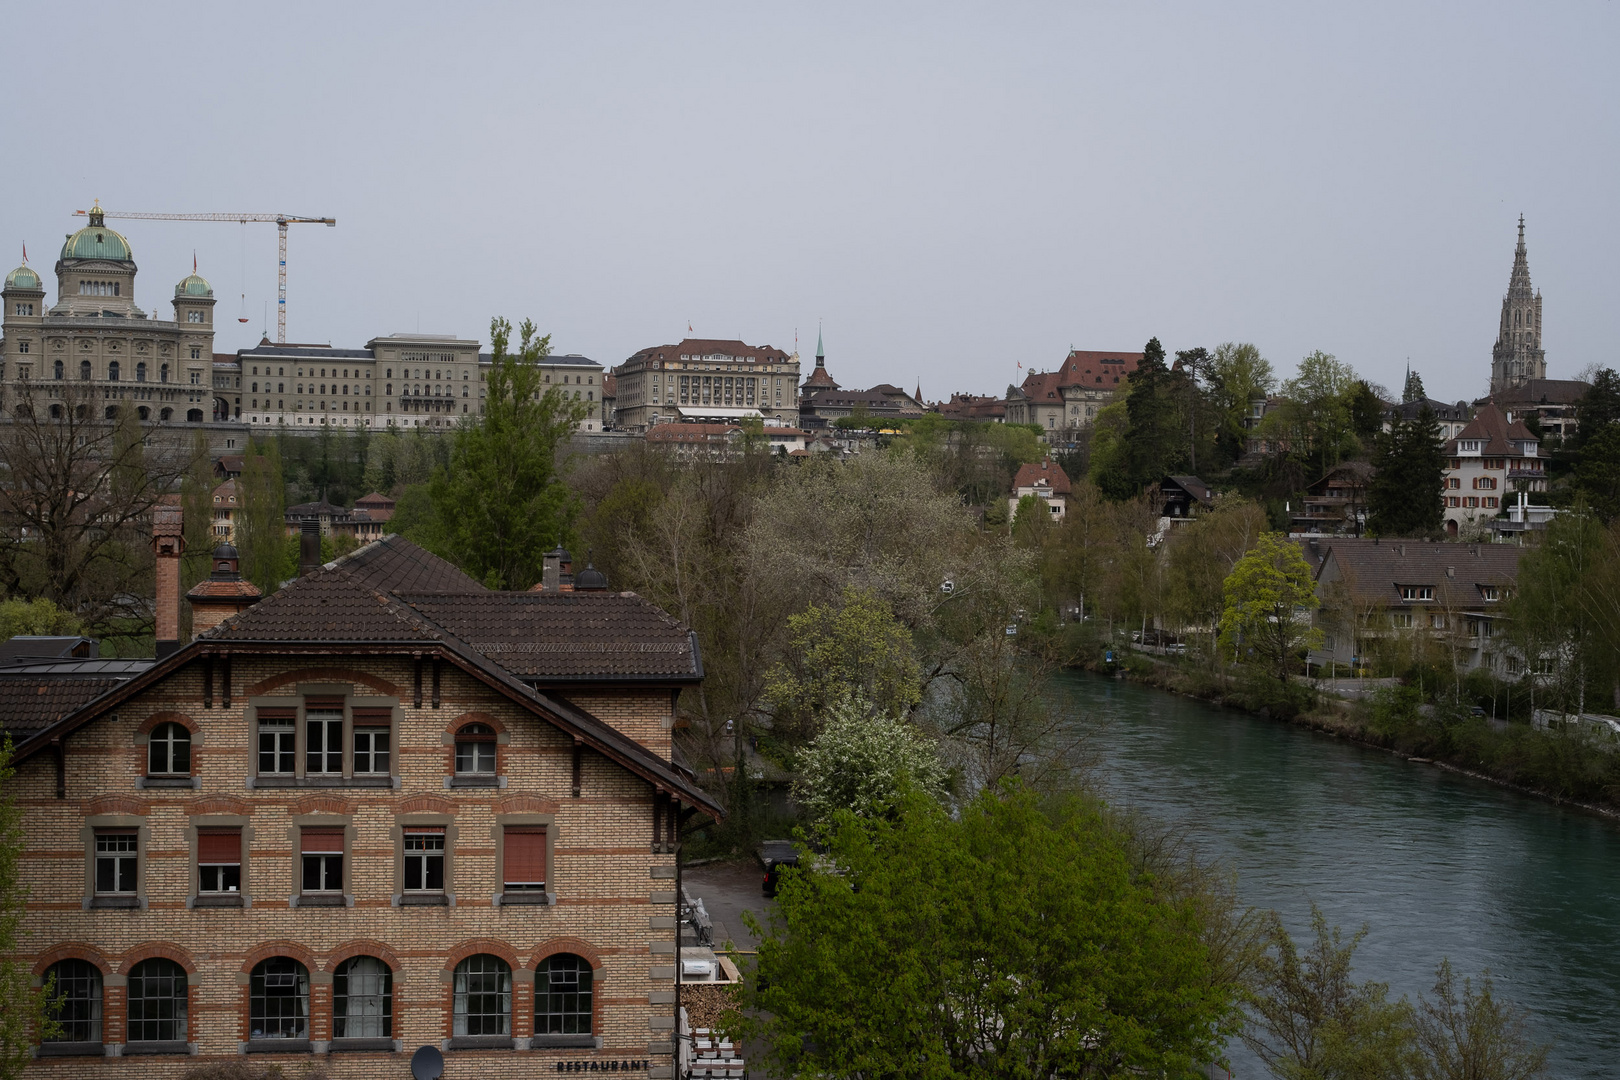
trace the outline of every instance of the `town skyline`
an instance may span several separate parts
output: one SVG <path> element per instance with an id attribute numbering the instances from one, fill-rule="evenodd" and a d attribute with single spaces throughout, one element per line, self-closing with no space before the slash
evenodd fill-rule
<path id="1" fill-rule="evenodd" d="M 490 316 L 533 317 L 561 351 L 616 365 L 640 349 L 693 336 L 737 339 L 811 354 L 818 319 L 825 319 L 829 364 L 841 382 L 1000 393 L 1024 371 L 1056 368 L 1067 348 L 1135 350 L 1154 335 L 1170 350 L 1252 340 L 1285 376 L 1306 353 L 1322 348 L 1394 391 L 1409 361 L 1438 398 L 1482 395 L 1519 213 L 1526 214 L 1531 271 L 1547 298 L 1548 376 L 1565 379 L 1605 357 L 1616 328 L 1615 216 L 1601 188 L 1615 161 L 1614 119 L 1584 106 L 1611 95 L 1600 43 L 1613 39 L 1613 13 L 1551 11 L 1526 26 L 1500 12 L 1403 13 L 1397 34 L 1378 14 L 1300 13 L 1253 6 L 1215 17 L 1034 8 L 1015 20 L 964 10 L 754 14 L 742 21 L 713 8 L 688 15 L 478 11 L 447 27 L 407 10 L 385 24 L 360 20 L 256 52 L 251 14 L 228 12 L 204 25 L 171 25 L 111 12 L 92 28 L 45 8 L 21 11 L 0 55 L 21 86 L 51 86 L 59 48 L 90 35 L 121 41 L 134 55 L 187 57 L 128 73 L 87 69 L 52 94 L 65 114 L 117 114 L 67 169 L 24 170 L 13 182 L 0 242 L 48 276 L 57 245 L 95 198 L 110 210 L 286 212 L 337 217 L 338 228 L 294 230 L 289 247 L 289 339 L 354 346 L 376 332 L 415 331 L 485 337 Z M 274 230 L 268 226 L 121 222 L 148 283 L 185 276 L 193 253 L 221 299 L 221 351 L 252 345 L 274 320 Z M 401 79 L 422 63 L 451 77 Z M 1545 124 L 1546 115 L 1583 115 L 1581 125 Z M 184 122 L 161 119 L 183 99 Z"/>

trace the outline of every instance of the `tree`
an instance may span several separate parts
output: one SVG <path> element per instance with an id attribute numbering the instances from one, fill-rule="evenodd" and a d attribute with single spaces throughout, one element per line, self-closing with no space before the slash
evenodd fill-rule
<path id="1" fill-rule="evenodd" d="M 946 772 L 931 741 L 897 715 L 884 713 L 858 690 L 849 690 L 823 710 L 817 735 L 798 756 L 798 776 L 793 785 L 794 795 L 812 823 L 821 829 L 830 825 L 837 811 L 847 811 L 862 819 L 893 813 L 907 791 L 915 790 L 937 799 L 945 795 Z"/>
<path id="2" fill-rule="evenodd" d="M 1577 428 L 1574 446 L 1577 450 L 1592 438 L 1620 423 L 1620 373 L 1612 368 L 1605 368 L 1595 372 L 1590 389 L 1583 395 L 1576 408 Z"/>
<path id="3" fill-rule="evenodd" d="M 128 620 L 122 598 L 151 594 L 150 514 L 192 462 L 185 445 L 161 431 L 146 433 L 127 409 L 111 421 L 105 418 L 104 402 L 78 382 L 19 385 L 13 415 L 0 432 L 0 594 L 45 598 L 80 617 L 92 630 L 105 631 L 115 619 Z"/>
<path id="4" fill-rule="evenodd" d="M 1579 504 L 1550 522 L 1539 544 L 1522 552 L 1515 588 L 1507 603 L 1509 633 L 1535 670 L 1541 660 L 1550 658 L 1556 667 L 1554 693 L 1562 710 L 1584 712 L 1588 687 L 1606 696 L 1612 691 L 1620 701 L 1620 667 L 1606 662 L 1614 655 L 1605 648 L 1605 636 L 1599 633 L 1607 613 L 1614 611 L 1614 600 L 1602 591 L 1614 577 L 1615 545 L 1586 506 Z"/>
<path id="5" fill-rule="evenodd" d="M 1352 431 L 1364 451 L 1372 446 L 1383 425 L 1385 409 L 1385 402 L 1366 380 L 1356 379 L 1348 398 L 1348 407 Z"/>
<path id="6" fill-rule="evenodd" d="M 80 634 L 83 628 L 78 618 L 46 599 L 25 600 L 19 597 L 0 602 L 0 642 L 18 635 L 72 636 Z"/>
<path id="7" fill-rule="evenodd" d="M 1130 423 L 1126 400 L 1117 400 L 1099 410 L 1093 425 L 1090 468 L 1089 476 L 1092 483 L 1109 501 L 1120 502 L 1133 498 L 1141 489 L 1136 485 L 1131 469 L 1127 439 Z"/>
<path id="8" fill-rule="evenodd" d="M 1366 933 L 1365 928 L 1345 942 L 1338 927 L 1330 928 L 1321 910 L 1312 904 L 1312 941 L 1302 953 L 1274 913 L 1269 921 L 1270 948 L 1258 965 L 1256 987 L 1250 998 L 1250 1022 L 1243 1039 L 1275 1075 L 1283 1080 L 1397 1080 L 1410 1075 L 1417 1062 L 1410 1012 L 1405 1001 L 1389 1002 L 1387 984 L 1351 980 L 1353 953 Z"/>
<path id="9" fill-rule="evenodd" d="M 936 802 L 913 794 L 895 820 L 837 816 L 823 866 L 803 866 L 786 880 L 760 949 L 756 977 L 745 984 L 749 1014 L 727 1018 L 731 1030 L 762 1042 L 773 1075 L 1004 1077 L 1179 1075 L 1216 1058 L 1236 1019 L 1237 987 L 1215 975 L 1192 905 L 1157 888 L 1151 876 L 1136 876 L 1125 840 L 1094 807 L 1071 799 L 1043 808 L 1031 790 L 1012 783 L 978 795 L 954 821 Z"/>
<path id="10" fill-rule="evenodd" d="M 1167 565 L 1169 612 L 1183 625 L 1207 631 L 1211 645 L 1224 607 L 1224 582 L 1240 558 L 1251 548 L 1266 526 L 1266 514 L 1256 502 L 1233 495 L 1219 496 L 1212 508 L 1185 526 L 1171 530 L 1168 544 Z M 1210 660 L 1217 658 L 1218 650 L 1210 648 Z"/>
<path id="11" fill-rule="evenodd" d="M 772 705 L 777 731 L 810 733 L 819 729 L 822 718 L 847 703 L 852 692 L 882 715 L 904 715 L 921 701 L 921 678 L 909 630 L 896 619 L 889 605 L 873 591 L 850 586 L 844 590 L 837 605 L 815 603 L 787 620 L 789 640 L 787 656 L 767 677 L 765 695 Z"/>
<path id="12" fill-rule="evenodd" d="M 238 482 L 240 505 L 235 533 L 243 576 L 267 595 L 276 591 L 282 581 L 296 573 L 296 566 L 286 566 L 285 490 L 278 441 L 272 439 L 251 442 L 244 456 L 243 470 Z"/>
<path id="13" fill-rule="evenodd" d="M 1311 572 L 1297 544 L 1290 542 L 1284 533 L 1263 532 L 1255 546 L 1238 561 L 1223 585 L 1225 608 L 1221 621 L 1220 644 L 1242 660 L 1245 648 L 1262 660 L 1285 686 L 1296 654 L 1319 643 L 1321 632 L 1311 628 L 1309 620 L 1298 617 L 1318 607 Z"/>
<path id="14" fill-rule="evenodd" d="M 1271 365 L 1253 344 L 1228 342 L 1216 347 L 1209 368 L 1210 393 L 1219 418 L 1218 439 L 1228 459 L 1234 461 L 1243 454 L 1246 444 L 1246 422 L 1254 399 L 1267 397 L 1275 391 L 1276 381 Z"/>
<path id="15" fill-rule="evenodd" d="M 1582 441 L 1574 474 L 1576 485 L 1598 517 L 1606 522 L 1616 519 L 1620 514 L 1620 422 L 1613 422 Z"/>
<path id="16" fill-rule="evenodd" d="M 1395 424 L 1377 437 L 1372 462 L 1375 472 L 1368 489 L 1369 528 L 1375 535 L 1390 536 L 1423 537 L 1439 534 L 1443 520 L 1443 475 L 1445 460 L 1438 422 L 1432 410 L 1426 404 L 1412 420 Z"/>
<path id="17" fill-rule="evenodd" d="M 1170 398 L 1172 378 L 1165 361 L 1165 351 L 1155 336 L 1145 346 L 1142 360 L 1129 376 L 1126 403 L 1128 426 L 1125 437 L 1125 457 L 1133 491 L 1161 479 L 1178 456 L 1179 430 L 1174 425 L 1173 404 Z"/>
<path id="18" fill-rule="evenodd" d="M 1329 354 L 1318 350 L 1301 359 L 1296 377 L 1284 383 L 1282 392 L 1288 403 L 1266 420 L 1270 427 L 1282 429 L 1280 436 L 1292 452 L 1308 463 L 1315 475 L 1321 475 L 1340 461 L 1345 452 L 1354 447 L 1346 444 L 1352 434 L 1351 400 L 1357 389 L 1357 380 L 1352 369 Z"/>
<path id="19" fill-rule="evenodd" d="M 1477 994 L 1470 979 L 1464 978 L 1460 993 L 1449 960 L 1443 960 L 1437 969 L 1433 1000 L 1421 999 L 1415 1015 L 1416 1042 L 1423 1056 L 1415 1072 L 1416 1080 L 1527 1080 L 1542 1075 L 1549 1047 L 1531 1042 L 1522 1014 L 1512 1006 L 1495 998 L 1494 985 L 1488 973 L 1482 974 Z"/>
<path id="20" fill-rule="evenodd" d="M 550 352 L 550 337 L 539 337 L 531 320 L 522 323 L 517 351 L 509 350 L 512 327 L 506 319 L 496 318 L 491 327 L 493 357 L 482 416 L 466 419 L 455 432 L 448 466 L 436 470 L 428 488 L 432 507 L 420 533 L 424 545 L 492 588 L 526 589 L 541 578 L 544 551 L 557 547 L 571 527 L 578 506 L 574 495 L 557 475 L 556 452 L 587 412 L 584 404 L 565 400 L 560 386 L 544 386 L 539 364 Z"/>
<path id="21" fill-rule="evenodd" d="M 11 737 L 7 733 L 0 743 L 0 1080 L 19 1078 L 32 1059 L 32 1043 L 50 1033 L 53 1026 L 43 1010 L 52 988 L 33 989 L 30 970 L 16 958 L 21 952 L 22 920 L 28 887 L 22 881 L 20 859 L 23 844 L 22 813 L 16 803 L 13 775 Z"/>
<path id="22" fill-rule="evenodd" d="M 1416 371 L 1409 368 L 1406 375 L 1401 398 L 1403 404 L 1425 401 L 1427 397 L 1420 374 Z"/>

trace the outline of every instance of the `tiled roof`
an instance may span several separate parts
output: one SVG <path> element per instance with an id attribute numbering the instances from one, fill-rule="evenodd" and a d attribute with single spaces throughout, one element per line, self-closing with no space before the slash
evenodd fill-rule
<path id="1" fill-rule="evenodd" d="M 644 679 L 694 679 L 701 673 L 690 632 L 660 609 L 633 593 L 540 593 L 531 591 L 446 594 L 401 593 L 398 598 L 437 626 L 520 678 L 541 680 Z"/>
<path id="2" fill-rule="evenodd" d="M 241 580 L 224 580 L 204 579 L 196 584 L 186 595 L 188 599 L 236 599 L 257 597 L 261 595 L 260 590 L 249 581 Z"/>
<path id="3" fill-rule="evenodd" d="M 724 441 L 741 430 L 739 426 L 717 423 L 684 422 L 668 424 L 658 424 L 649 429 L 644 440 L 651 443 L 668 442 L 693 443 L 697 442 Z"/>
<path id="4" fill-rule="evenodd" d="M 1125 385 L 1124 378 L 1134 371 L 1140 362 L 1143 354 L 1135 353 L 1071 350 L 1057 371 L 1027 375 L 1021 388 L 1027 398 L 1036 402 L 1060 401 L 1063 388 L 1073 386 L 1083 388 L 1112 390 Z"/>
<path id="5" fill-rule="evenodd" d="M 1027 463 L 1021 466 L 1013 482 L 1014 491 L 1033 487 L 1042 482 L 1050 484 L 1054 495 L 1068 495 L 1071 491 L 1071 482 L 1060 465 L 1048 458 L 1039 464 Z"/>
<path id="6" fill-rule="evenodd" d="M 1213 499 L 1213 492 L 1206 483 L 1196 476 L 1171 476 L 1166 479 L 1175 484 L 1202 503 L 1209 504 Z"/>
<path id="7" fill-rule="evenodd" d="M 830 375 L 824 366 L 818 364 L 808 378 L 802 383 L 801 390 L 837 389 L 840 385 Z"/>
<path id="8" fill-rule="evenodd" d="M 1485 604 L 1479 586 L 1510 587 L 1516 579 L 1521 548 L 1513 545 L 1445 543 L 1357 538 L 1322 540 L 1322 574 L 1327 577 L 1331 562 L 1350 588 L 1352 600 L 1359 606 L 1404 606 L 1412 608 L 1476 608 Z M 1433 601 L 1407 601 L 1401 597 L 1400 586 L 1433 587 Z"/>
<path id="9" fill-rule="evenodd" d="M 12 732 L 14 740 L 20 741 L 24 734 L 46 727 L 126 680 L 120 677 L 105 675 L 49 675 L 36 672 L 0 674 L 0 731 Z"/>
<path id="10" fill-rule="evenodd" d="M 718 354 L 732 361 L 745 361 L 752 357 L 756 362 L 780 362 L 790 359 L 787 353 L 772 346 L 753 346 L 736 339 L 695 339 L 687 338 L 679 343 L 646 348 L 631 356 L 625 363 L 654 360 L 669 361 L 679 360 L 682 356 L 700 359 Z"/>
<path id="11" fill-rule="evenodd" d="M 244 641 L 312 642 L 431 642 L 439 636 L 405 605 L 369 585 L 340 563 L 300 578 L 251 607 L 203 634 L 199 638 Z"/>
<path id="12" fill-rule="evenodd" d="M 1472 421 L 1465 426 L 1455 439 L 1447 441 L 1444 448 L 1447 455 L 1456 455 L 1459 441 L 1481 441 L 1485 444 L 1481 452 L 1484 456 L 1499 457 L 1523 457 L 1519 442 L 1540 442 L 1519 419 L 1508 422 L 1503 412 L 1493 401 L 1481 407 Z"/>
<path id="13" fill-rule="evenodd" d="M 1055 373 L 1032 374 L 1027 375 L 1020 389 L 1025 397 L 1033 402 L 1061 402 L 1060 384 L 1061 374 Z"/>
<path id="14" fill-rule="evenodd" d="M 1578 402 L 1591 388 L 1591 384 L 1581 380 L 1530 379 L 1520 386 L 1508 388 L 1497 392 L 1494 396 L 1499 404 L 1519 407 L 1539 405 L 1569 405 Z"/>

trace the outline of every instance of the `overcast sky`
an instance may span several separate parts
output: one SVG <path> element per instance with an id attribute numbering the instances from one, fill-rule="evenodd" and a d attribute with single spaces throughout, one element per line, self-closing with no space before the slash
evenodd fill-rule
<path id="1" fill-rule="evenodd" d="M 1526 215 L 1532 281 L 1545 295 L 1545 345 L 1553 378 L 1616 359 L 1620 257 L 1616 187 L 1620 4 L 943 5 L 298 5 L 12 5 L 8 6 L 0 56 L 7 97 L 0 247 L 13 265 L 23 243 L 47 280 L 75 209 L 280 212 L 337 217 L 338 227 L 293 226 L 289 254 L 289 339 L 354 347 L 379 334 L 418 330 L 487 339 L 490 316 L 533 317 L 557 349 L 611 364 L 687 332 L 812 352 L 824 320 L 830 371 L 846 386 L 917 382 L 931 400 L 955 390 L 999 393 L 1026 370 L 1055 368 L 1068 348 L 1134 350 L 1156 334 L 1168 350 L 1252 340 L 1285 376 L 1304 353 L 1323 348 L 1396 391 L 1409 358 L 1435 397 L 1483 394 L 1520 212 Z M 219 351 L 251 345 L 275 314 L 275 226 L 121 221 L 140 268 L 136 302 L 172 319 L 168 297 L 195 255 L 218 295 Z"/>

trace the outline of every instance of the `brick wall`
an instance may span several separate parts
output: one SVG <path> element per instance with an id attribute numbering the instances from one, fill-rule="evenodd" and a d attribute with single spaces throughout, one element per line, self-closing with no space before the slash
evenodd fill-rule
<path id="1" fill-rule="evenodd" d="M 451 970 L 463 956 L 492 952 L 513 966 L 512 1034 L 521 1041 L 531 1036 L 535 964 L 559 950 L 583 956 L 595 967 L 594 1014 L 600 1049 L 446 1050 L 446 1076 L 493 1078 L 556 1072 L 556 1061 L 649 1062 L 654 1076 L 667 1075 L 674 909 L 672 857 L 653 841 L 654 792 L 648 782 L 588 750 L 581 756 L 579 797 L 573 797 L 574 740 L 454 669 L 443 667 L 440 706 L 413 706 L 413 665 L 407 658 L 260 659 L 238 656 L 231 662 L 231 706 L 225 708 L 217 680 L 212 709 L 203 707 L 202 663 L 194 662 L 66 739 L 67 799 L 55 799 L 55 764 L 45 753 L 20 766 L 15 788 L 26 813 L 25 878 L 31 889 L 23 940 L 36 974 L 65 956 L 89 960 L 104 974 L 104 1042 L 123 1043 L 124 979 L 139 960 L 160 954 L 178 961 L 190 975 L 189 1039 L 201 1057 L 236 1057 L 247 1037 L 248 973 L 264 957 L 289 956 L 306 965 L 310 973 L 310 1036 L 317 1050 L 331 1037 L 332 973 L 341 961 L 361 953 L 385 960 L 393 973 L 393 1033 L 404 1053 L 331 1053 L 320 1057 L 334 1077 L 406 1075 L 409 1052 L 450 1038 Z M 394 723 L 397 787 L 263 787 L 256 781 L 252 739 L 254 701 L 296 695 L 302 687 L 398 701 Z M 87 910 L 90 821 L 133 826 L 142 837 L 141 907 Z M 544 822 L 552 851 L 546 886 L 555 904 L 496 905 L 501 822 Z M 197 822 L 244 824 L 243 908 L 193 908 Z M 296 908 L 298 827 L 315 823 L 348 829 L 346 906 Z M 445 822 L 450 850 L 444 906 L 399 906 L 399 830 L 403 821 Z M 194 787 L 143 787 L 147 736 L 171 719 L 192 731 Z M 644 741 L 654 731 L 667 748 L 669 694 L 634 691 L 575 701 Z M 451 787 L 454 729 L 471 720 L 496 729 L 499 787 Z M 75 1077 L 129 1072 L 132 1060 L 41 1057 L 30 1075 Z M 176 1077 L 199 1058 L 142 1056 L 141 1075 Z"/>

